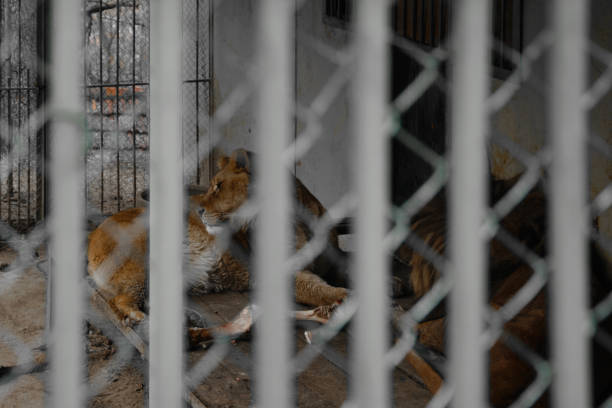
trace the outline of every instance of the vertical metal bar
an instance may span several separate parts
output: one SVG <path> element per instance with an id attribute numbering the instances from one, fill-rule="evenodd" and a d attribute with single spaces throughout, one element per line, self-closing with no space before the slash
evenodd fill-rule
<path id="1" fill-rule="evenodd" d="M 85 126 L 86 130 L 85 139 L 85 150 L 82 158 L 83 162 L 83 186 L 84 198 L 83 203 L 86 219 L 89 215 L 89 185 L 87 181 L 88 173 L 88 168 L 89 140 L 88 141 L 89 135 L 89 104 L 88 97 L 90 97 L 91 90 L 88 86 L 87 73 L 89 70 L 87 54 L 88 33 L 87 28 L 90 27 L 90 31 L 93 24 L 89 24 L 92 17 L 93 13 L 88 13 L 83 15 L 83 51 L 82 55 L 83 73 L 83 99 L 85 118 Z M 95 112 L 92 108 L 92 114 Z"/>
<path id="2" fill-rule="evenodd" d="M 196 184 L 200 185 L 200 142 L 199 138 L 200 122 L 199 120 L 200 116 L 200 109 L 199 105 L 200 103 L 199 99 L 200 89 L 199 61 L 200 53 L 199 43 L 200 27 L 200 0 L 196 0 L 196 40 L 195 44 L 196 52 L 196 74 L 195 78 L 196 98 L 196 110 L 195 108 L 196 116 Z"/>
<path id="3" fill-rule="evenodd" d="M 26 227 L 29 227 L 31 222 L 30 218 L 31 216 L 31 152 L 31 127 L 30 123 L 31 107 L 31 94 L 33 91 L 29 89 L 27 92 L 27 114 L 26 118 L 27 122 L 27 161 L 26 159 L 27 167 L 27 208 L 26 221 L 27 219 Z M 29 88 L 30 86 L 30 71 L 28 68 L 27 73 L 27 82 Z"/>
<path id="4" fill-rule="evenodd" d="M 210 80 L 208 83 L 208 110 L 209 114 L 208 135 L 208 155 L 209 169 L 208 178 L 210 179 L 214 173 L 213 142 L 214 144 L 212 128 L 214 130 L 214 107 L 215 105 L 213 83 L 212 79 L 214 76 L 214 8 L 215 0 L 209 0 L 209 12 L 208 16 L 209 20 L 209 32 L 208 55 L 209 59 L 208 66 L 208 79 Z"/>
<path id="5" fill-rule="evenodd" d="M 500 21 L 501 20 L 500 13 L 500 9 L 498 3 L 500 3 L 496 0 L 490 9 L 492 21 L 492 34 L 494 39 L 498 39 L 499 35 L 498 36 Z M 498 67 L 499 65 L 499 54 L 500 56 L 499 42 L 495 41 L 492 47 L 494 51 L 492 55 L 492 60 L 493 66 Z"/>
<path id="6" fill-rule="evenodd" d="M 448 24 L 447 15 L 447 4 L 446 0 L 441 0 L 441 7 L 439 25 L 440 23 L 440 43 L 441 43 L 446 40 L 446 28 Z"/>
<path id="7" fill-rule="evenodd" d="M 446 42 L 447 38 L 448 29 L 449 23 L 449 12 L 448 14 L 449 5 L 447 0 L 442 0 L 441 17 L 440 41 L 442 42 Z"/>
<path id="8" fill-rule="evenodd" d="M 10 226 L 12 223 L 12 207 L 13 185 L 13 136 L 14 121 L 12 113 L 12 64 L 9 63 L 8 92 L 7 106 L 8 110 L 8 163 L 7 192 L 7 197 L 8 213 L 7 222 Z"/>
<path id="9" fill-rule="evenodd" d="M 255 406 L 281 408 L 293 406 L 293 378 L 288 362 L 290 358 L 290 324 L 287 312 L 290 308 L 290 275 L 286 268 L 289 234 L 289 172 L 282 160 L 282 154 L 288 143 L 291 130 L 290 109 L 292 102 L 292 25 L 293 1 L 281 0 L 261 0 L 258 12 L 258 67 L 261 80 L 257 102 L 258 152 L 261 156 L 258 160 L 259 188 L 258 194 L 259 216 L 256 245 L 256 275 L 258 279 L 256 301 L 261 310 L 257 336 L 255 340 L 257 377 Z"/>
<path id="10" fill-rule="evenodd" d="M 510 39 L 512 46 L 512 48 L 516 50 L 520 53 L 523 51 L 522 40 L 523 23 L 522 8 L 523 0 L 513 0 L 512 5 L 512 23 L 511 32 L 512 38 Z M 515 64 L 513 62 L 509 61 L 508 65 L 509 69 L 514 69 Z"/>
<path id="11" fill-rule="evenodd" d="M 418 42 L 422 42 L 422 32 L 423 20 L 422 16 L 423 10 L 423 0 L 415 0 L 414 12 L 413 16 L 414 20 L 414 40 Z"/>
<path id="12" fill-rule="evenodd" d="M 499 31 L 500 35 L 498 40 L 499 48 L 499 63 L 498 68 L 504 68 L 505 62 L 505 57 L 506 39 L 505 31 L 506 29 L 506 19 L 507 17 L 505 0 L 499 0 L 496 4 L 500 9 L 500 27 Z"/>
<path id="13" fill-rule="evenodd" d="M 396 32 L 399 36 L 403 37 L 407 37 L 406 32 L 406 21 L 405 17 L 406 9 L 405 11 L 406 4 L 406 0 L 399 0 L 395 7 L 395 14 L 394 23 Z"/>
<path id="14" fill-rule="evenodd" d="M 406 28 L 406 36 L 408 39 L 415 40 L 416 36 L 415 28 L 416 24 L 415 16 L 416 12 L 416 0 L 405 0 L 405 9 L 404 16 Z"/>
<path id="15" fill-rule="evenodd" d="M 585 211 L 587 194 L 586 151 L 586 120 L 584 108 L 580 103 L 586 84 L 586 49 L 585 36 L 587 32 L 588 2 L 569 0 L 555 0 L 551 11 L 553 36 L 556 40 L 552 48 L 550 64 L 551 72 L 549 130 L 552 143 L 551 188 L 551 225 L 552 271 L 551 282 L 552 326 L 552 358 L 554 371 L 553 390 L 553 401 L 556 407 L 582 407 L 591 406 L 589 364 L 588 302 L 587 248 L 587 215 Z"/>
<path id="16" fill-rule="evenodd" d="M 293 41 L 293 51 L 294 49 L 293 58 L 293 91 L 294 95 L 292 107 L 296 113 L 298 110 L 298 84 L 299 80 L 298 75 L 298 44 L 300 39 L 298 38 L 299 26 L 299 13 L 296 7 L 296 11 L 294 14 L 294 31 L 295 33 Z M 294 143 L 293 158 L 293 165 L 292 170 L 295 177 L 298 175 L 297 168 L 297 144 L 295 143 L 298 137 L 298 119 L 297 115 L 294 115 L 292 124 L 293 126 L 293 137 L 292 143 Z"/>
<path id="17" fill-rule="evenodd" d="M 7 143 L 8 129 L 8 119 L 4 121 L 5 117 L 5 112 L 3 111 L 2 119 L 4 123 L 0 128 L 1 132 L 2 142 L 3 144 Z M 0 92 L 0 110 L 6 106 L 7 112 L 8 110 L 8 103 L 9 101 L 8 96 L 8 92 L 4 87 Z M 0 200 L 0 220 L 4 220 L 4 214 L 2 202 L 5 200 Z M 3 182 L 0 178 L 0 197 L 4 197 L 3 191 Z M 4 103 L 4 97 L 6 93 L 7 97 L 6 105 Z M 9 158 L 5 157 L 0 160 L 5 161 Z M 8 188 L 7 193 L 8 195 Z M 7 202 L 8 205 L 8 199 Z"/>
<path id="18" fill-rule="evenodd" d="M 150 356 L 149 376 L 150 380 L 149 406 L 163 408 L 181 406 L 182 388 L 182 345 L 183 339 L 182 320 L 182 275 L 183 207 L 181 137 L 181 22 L 181 7 L 171 0 L 153 0 L 150 4 L 151 83 L 150 170 Z"/>
<path id="19" fill-rule="evenodd" d="M 115 76 L 116 80 L 115 91 L 115 131 L 116 153 L 116 186 L 117 208 L 118 213 L 121 209 L 120 163 L 119 116 L 119 92 L 120 74 L 119 76 L 120 68 L 120 11 L 121 3 L 116 1 L 116 44 L 115 67 Z"/>
<path id="20" fill-rule="evenodd" d="M 135 105 L 136 101 L 135 97 L 136 89 L 136 43 L 136 0 L 133 0 L 132 9 L 132 129 L 133 143 L 132 154 L 133 176 L 133 205 L 135 208 L 137 200 L 136 159 L 136 112 Z"/>
<path id="21" fill-rule="evenodd" d="M 361 0 L 357 3 L 355 35 L 357 57 L 355 65 L 356 69 L 351 88 L 351 103 L 354 111 L 353 132 L 356 136 L 353 188 L 356 192 L 357 209 L 356 216 L 356 249 L 353 263 L 356 274 L 355 289 L 359 306 L 355 320 L 355 332 L 352 350 L 353 368 L 353 397 L 358 407 L 390 407 L 390 368 L 386 365 L 385 355 L 389 340 L 387 323 L 389 306 L 387 297 L 388 279 L 387 273 L 388 263 L 383 245 L 386 226 L 386 211 L 388 206 L 387 165 L 388 161 L 387 142 L 383 128 L 387 99 L 387 25 L 388 2 L 375 2 L 368 0 Z M 359 165 L 367 162 L 366 168 Z"/>
<path id="22" fill-rule="evenodd" d="M 103 77 L 103 46 L 104 42 L 103 27 L 103 5 L 102 0 L 99 0 L 98 6 L 99 8 L 99 77 L 100 117 L 100 212 L 104 214 L 104 101 L 103 88 L 102 84 L 104 83 Z"/>
<path id="23" fill-rule="evenodd" d="M 425 34 L 424 35 L 423 42 L 427 45 L 433 46 L 433 29 L 434 13 L 434 9 L 433 0 L 425 0 L 424 14 L 425 26 L 424 30 Z"/>
<path id="24" fill-rule="evenodd" d="M 4 1 L 0 0 L 0 35 L 2 38 L 6 38 L 6 25 L 4 7 L 5 9 Z M 2 107 L 2 97 L 5 92 L 3 77 L 4 79 L 4 64 L 0 61 L 0 88 L 2 92 L 0 94 L 0 111 Z M 2 132 L 0 135 L 0 142 L 4 144 L 5 143 L 8 132 L 4 132 L 4 129 L 0 128 Z M 2 220 L 2 201 L 0 198 L 0 220 Z M 2 197 L 2 182 L 0 178 L 0 197 Z M 0 118 L 4 121 L 5 117 L 3 112 Z M 7 96 L 7 107 L 10 99 Z M 5 156 L 4 160 L 7 160 Z"/>
<path id="25" fill-rule="evenodd" d="M 9 129 L 10 125 L 9 124 L 8 115 L 10 112 L 10 91 L 3 88 L 3 92 L 6 96 L 6 101 L 7 117 L 6 124 L 3 128 L 3 133 L 2 135 L 4 144 L 5 142 L 8 146 Z M 2 207 L 3 209 L 2 202 L 5 200 L 0 200 L 0 219 L 5 220 L 4 215 L 6 211 L 3 212 Z M 7 197 L 6 204 L 8 206 L 10 201 L 8 197 L 9 192 L 7 183 L 6 193 Z M 4 182 L 0 179 L 0 195 L 2 195 L 2 190 Z M 3 160 L 6 160 L 8 164 L 8 157 L 5 156 Z"/>
<path id="26" fill-rule="evenodd" d="M 520 52 L 522 53 L 524 46 L 524 1 L 520 0 L 519 13 L 518 11 L 519 21 L 519 40 Z"/>
<path id="27" fill-rule="evenodd" d="M 81 152 L 81 116 L 82 104 L 80 84 L 74 78 L 82 78 L 80 61 L 82 26 L 74 23 L 83 18 L 80 0 L 57 0 L 52 3 L 49 31 L 51 37 L 50 68 L 50 110 L 56 114 L 51 125 L 51 216 L 50 220 L 51 247 L 53 262 L 53 286 L 52 298 L 53 322 L 51 336 L 51 382 L 52 386 L 51 405 L 55 407 L 77 408 L 84 406 L 83 393 L 81 386 L 84 377 L 83 366 L 82 311 L 84 303 L 81 294 L 82 275 L 84 266 L 82 261 L 83 245 L 83 212 L 81 186 Z"/>
<path id="28" fill-rule="evenodd" d="M 451 104 L 451 160 L 452 170 L 450 180 L 450 261 L 453 286 L 450 298 L 450 382 L 454 391 L 453 406 L 475 408 L 487 406 L 485 389 L 486 379 L 486 353 L 482 345 L 483 315 L 486 287 L 485 274 L 486 266 L 485 243 L 482 231 L 487 194 L 486 129 L 487 122 L 485 102 L 488 91 L 490 28 L 490 0 L 462 0 L 456 4 L 457 8 L 453 11 L 451 77 L 452 81 Z"/>
<path id="29" fill-rule="evenodd" d="M 23 80 L 22 75 L 22 23 L 21 0 L 19 0 L 18 3 L 18 90 L 18 114 L 17 157 L 17 220 L 14 227 L 21 228 L 20 221 L 21 223 L 21 167 L 23 142 L 22 122 L 22 96 L 23 98 L 22 90 L 24 87 L 22 81 Z"/>
<path id="30" fill-rule="evenodd" d="M 46 113 L 45 104 L 47 97 L 46 85 L 41 67 L 41 62 L 46 63 L 47 59 L 48 37 L 46 34 L 49 2 L 42 0 L 37 0 L 36 30 L 37 46 L 36 73 L 37 71 L 36 82 L 38 87 L 38 91 L 36 99 L 36 107 Z M 48 213 L 48 201 L 46 195 L 48 188 L 48 181 L 46 165 L 46 160 L 48 156 L 48 151 L 47 127 L 44 123 L 36 132 L 36 152 L 37 162 L 36 175 L 37 179 L 36 183 L 37 199 L 37 220 L 45 218 Z M 47 308 L 48 315 L 51 308 Z M 48 323 L 46 329 L 50 329 Z M 51 320 L 47 319 L 47 323 Z"/>
<path id="31" fill-rule="evenodd" d="M 441 26 L 440 22 L 441 18 L 441 0 L 434 0 L 434 7 L 433 5 L 434 10 L 432 18 L 432 46 L 437 48 L 440 44 L 440 40 Z"/>

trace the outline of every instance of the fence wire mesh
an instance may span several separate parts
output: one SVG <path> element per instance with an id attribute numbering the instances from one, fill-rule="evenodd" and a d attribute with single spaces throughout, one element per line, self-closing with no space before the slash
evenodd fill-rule
<path id="1" fill-rule="evenodd" d="M 586 120 L 584 163 L 575 162 L 588 176 L 575 234 L 585 256 L 584 318 L 569 321 L 571 312 L 559 316 L 556 294 L 558 255 L 547 232 L 566 221 L 552 217 L 559 200 L 551 192 L 571 188 L 569 178 L 563 181 L 553 146 L 558 137 L 545 119 L 553 85 L 565 99 L 564 75 L 554 83 L 544 65 L 560 38 L 553 25 L 528 16 L 551 17 L 568 2 L 558 1 L 545 10 L 519 0 L 495 1 L 481 23 L 491 37 L 479 40 L 490 75 L 482 73 L 483 95 L 469 94 L 470 100 L 482 104 L 483 144 L 454 131 L 458 119 L 445 115 L 461 105 L 452 74 L 461 53 L 477 44 L 466 37 L 457 47 L 453 24 L 465 24 L 460 8 L 480 1 L 408 0 L 372 4 L 366 1 L 297 1 L 280 14 L 281 1 L 258 17 L 259 4 L 239 5 L 237 1 L 185 0 L 181 2 L 181 133 L 173 136 L 182 142 L 183 183 L 199 194 L 208 184 L 219 189 L 216 160 L 237 147 L 258 148 L 250 165 L 260 172 L 268 140 L 260 131 L 286 122 L 294 126 L 291 142 L 276 145 L 284 166 L 327 198 L 327 212 L 317 213 L 291 194 L 284 215 L 306 233 L 297 236 L 277 277 L 332 266 L 341 272 L 329 282 L 350 288 L 342 302 L 315 310 L 327 323 L 288 325 L 281 337 L 268 317 L 275 304 L 274 290 L 291 292 L 288 284 L 262 284 L 261 269 L 242 288 L 253 287 L 262 297 L 251 299 L 239 292 L 224 298 L 223 285 L 209 287 L 191 276 L 195 272 L 208 274 L 235 261 L 241 271 L 256 268 L 251 251 L 267 243 L 258 235 L 239 235 L 260 221 L 261 201 L 254 193 L 228 218 L 225 233 L 214 233 L 219 262 L 194 257 L 192 230 L 201 218 L 195 196 L 185 196 L 188 225 L 183 273 L 185 283 L 185 326 L 206 329 L 229 322 L 242 328 L 255 324 L 256 346 L 231 331 L 215 330 L 202 348 L 184 350 L 183 398 L 191 406 L 258 406 L 267 400 L 302 406 L 362 406 L 371 397 L 370 406 L 442 407 L 475 397 L 470 406 L 612 406 L 612 201 L 611 164 L 612 44 L 598 31 L 611 11 L 605 1 L 591 2 L 591 24 L 573 35 L 584 36 L 584 47 L 572 51 L 586 62 L 585 89 L 575 89 L 572 112 Z M 165 104 L 150 97 L 150 6 L 147 0 L 89 0 L 81 4 L 83 48 L 71 61 L 82 66 L 82 113 L 62 111 L 58 106 L 45 105 L 46 5 L 36 0 L 0 0 L 0 238 L 0 406 L 48 405 L 59 363 L 51 353 L 63 338 L 47 326 L 59 319 L 50 305 L 58 284 L 57 255 L 46 247 L 62 226 L 44 223 L 45 204 L 59 180 L 47 185 L 46 122 L 60 119 L 80 128 L 82 143 L 81 198 L 88 222 L 82 241 L 107 215 L 148 205 L 150 104 Z M 84 297 L 82 331 L 81 394 L 90 406 L 126 406 L 130 400 L 142 405 L 150 394 L 147 359 L 155 368 L 161 353 L 149 354 L 147 301 L 138 305 L 144 317 L 124 313 L 107 292 L 113 269 L 129 260 L 146 266 L 146 249 L 134 259 L 135 237 L 148 227 L 148 210 L 135 214 L 128 229 L 118 219 L 102 226 L 111 248 L 99 275 L 84 273 L 76 284 Z M 355 225 L 374 215 L 358 212 L 374 186 L 359 184 L 377 172 L 372 156 L 388 165 L 389 203 L 382 210 L 381 236 L 355 253 L 349 249 Z M 468 189 L 469 185 L 451 185 L 459 166 L 451 149 L 465 149 L 468 160 L 489 164 L 486 173 L 474 172 L 486 207 L 475 214 L 475 231 L 449 230 L 455 213 L 449 207 L 475 206 L 476 197 L 453 203 L 452 189 Z M 274 56 L 293 60 L 283 73 L 294 85 L 281 106 L 258 106 L 262 82 L 275 91 Z M 292 30 L 262 66 L 254 38 L 280 15 Z M 482 273 L 466 279 L 451 252 L 481 239 Z M 358 33 L 377 20 L 390 55 L 364 57 Z M 367 127 L 383 135 L 388 151 L 356 153 L 353 139 Z M 573 364 L 568 352 L 554 354 L 560 336 L 577 337 L 586 353 Z M 461 285 L 476 302 L 471 317 L 448 298 Z M 271 340 L 283 338 L 264 355 L 276 355 L 280 370 L 258 371 L 266 362 L 254 358 Z M 379 124 L 367 119 L 374 99 L 369 86 L 387 95 Z M 356 270 L 369 264 L 373 244 L 385 249 L 386 259 L 356 281 Z M 461 347 L 454 336 L 470 317 L 473 339 Z M 364 3 L 391 21 L 386 26 L 371 13 L 355 25 Z M 368 364 L 369 348 L 375 326 L 381 352 Z M 445 359 L 448 352 L 473 357 L 452 369 Z M 321 169 L 342 169 L 342 160 L 351 162 L 349 171 L 320 179 Z M 256 113 L 266 109 L 270 118 L 287 113 L 275 123 L 256 124 Z M 579 284 L 571 284 L 579 271 L 568 271 L 569 297 L 578 296 Z M 293 317 L 291 309 L 303 307 L 277 305 L 276 319 Z M 341 236 L 342 252 L 329 251 L 330 236 Z M 269 381 L 276 375 L 285 376 L 282 394 Z M 348 132 L 357 111 L 366 124 Z M 358 323 L 356 319 L 368 306 L 377 313 Z M 364 377 L 364 365 L 377 368 L 375 379 Z M 579 255 L 575 248 L 563 247 L 569 260 Z M 564 390 L 581 402 L 559 399 Z M 330 188 L 320 186 L 337 178 L 343 180 Z M 85 255 L 79 251 L 73 258 L 84 265 Z M 366 111 L 358 111 L 352 101 L 363 102 Z M 388 63 L 388 76 L 375 76 Z M 581 394 L 574 393 L 577 381 L 583 381 Z M 456 379 L 469 372 L 466 386 Z M 557 331 L 547 331 L 555 315 Z M 148 285 L 143 267 L 141 291 Z M 482 303 L 474 287 L 482 285 Z M 461 326 L 451 328 L 447 315 Z M 317 262 L 325 254 L 329 266 Z"/>

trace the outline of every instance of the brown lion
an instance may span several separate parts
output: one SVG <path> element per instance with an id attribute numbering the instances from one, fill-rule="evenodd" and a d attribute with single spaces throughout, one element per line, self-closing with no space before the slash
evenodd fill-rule
<path id="1" fill-rule="evenodd" d="M 250 285 L 249 257 L 250 251 L 250 232 L 255 218 L 251 215 L 246 215 L 243 206 L 251 195 L 253 174 L 253 155 L 245 150 L 235 150 L 231 156 L 221 158 L 218 162 L 218 173 L 212 178 L 208 192 L 191 197 L 186 226 L 187 238 L 184 242 L 184 278 L 187 286 L 200 293 L 208 293 L 226 291 L 247 291 Z M 110 300 L 111 305 L 121 317 L 131 323 L 141 321 L 145 316 L 143 309 L 146 297 L 147 258 L 146 249 L 148 229 L 146 208 L 135 208 L 122 211 L 111 216 L 102 223 L 89 235 L 88 258 L 88 272 L 99 288 Z M 324 253 L 314 259 L 311 263 L 295 273 L 295 300 L 299 303 L 315 306 L 331 306 L 341 303 L 347 295 L 346 278 L 343 269 L 343 258 L 338 248 L 337 234 L 333 228 L 327 237 L 328 244 Z M 296 218 L 294 224 L 296 249 L 302 248 L 313 235 L 308 225 L 324 216 L 326 210 L 299 180 L 295 179 Z M 209 332 L 191 330 L 190 335 L 191 344 L 208 339 Z M 339 286 L 332 286 L 326 282 L 331 282 Z"/>
<path id="2" fill-rule="evenodd" d="M 505 407 L 511 405 L 534 380 L 536 373 L 532 366 L 501 341 L 496 341 L 489 351 L 489 369 L 490 401 L 494 407 Z M 504 231 L 525 248 L 545 259 L 546 253 L 547 209 L 546 196 L 540 186 L 536 186 L 500 223 Z M 498 233 L 491 241 L 489 247 L 489 303 L 492 308 L 499 309 L 508 302 L 533 275 L 533 271 L 527 263 L 503 244 Z M 547 289 L 543 288 L 518 314 L 504 325 L 505 331 L 544 358 L 548 358 L 548 310 Z M 414 217 L 411 228 L 417 236 L 439 254 L 443 254 L 446 247 L 447 210 L 445 197 L 442 192 L 430 202 Z M 397 252 L 408 260 L 411 266 L 410 279 L 415 294 L 421 296 L 428 292 L 440 276 L 440 271 L 422 254 L 404 245 Z M 601 403 L 612 391 L 612 354 L 593 341 L 593 400 Z M 592 243 L 590 250 L 590 260 L 591 306 L 597 305 L 612 289 L 612 268 L 601 255 L 599 249 Z M 418 328 L 420 344 L 444 354 L 446 319 L 439 310 L 429 320 L 421 323 Z M 504 195 L 518 178 L 509 181 L 491 180 L 491 200 L 493 204 Z M 598 327 L 609 332 L 612 328 L 612 319 L 609 315 Z M 538 402 L 537 406 L 548 406 L 548 399 L 545 394 Z"/>

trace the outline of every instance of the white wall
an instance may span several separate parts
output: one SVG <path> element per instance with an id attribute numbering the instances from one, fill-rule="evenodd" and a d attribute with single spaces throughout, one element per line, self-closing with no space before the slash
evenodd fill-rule
<path id="1" fill-rule="evenodd" d="M 246 82 L 247 74 L 252 65 L 252 59 L 254 55 L 255 37 L 255 13 L 258 1 L 248 0 L 225 0 L 223 1 L 215 1 L 214 17 L 214 44 L 213 48 L 214 64 L 214 76 L 213 83 L 214 91 L 213 110 L 215 111 L 222 105 L 227 103 L 229 97 L 237 86 Z M 253 96 L 236 109 L 229 122 L 220 128 L 220 139 L 217 144 L 220 149 L 227 153 L 238 147 L 253 149 L 256 143 L 253 134 L 255 127 L 253 109 Z"/>
<path id="2" fill-rule="evenodd" d="M 350 145 L 351 139 L 349 135 L 349 104 L 346 85 L 336 97 L 329 110 L 323 115 L 321 124 L 323 131 L 321 137 L 305 157 L 296 163 L 296 175 L 302 180 L 316 197 L 327 207 L 331 205 L 350 189 Z M 297 47 L 297 83 L 296 92 L 298 103 L 304 106 L 310 106 L 337 69 L 337 65 L 317 52 L 303 41 L 300 31 L 306 32 L 310 36 L 333 49 L 342 49 L 348 44 L 348 38 L 346 30 L 333 27 L 323 21 L 322 1 L 308 1 L 298 14 L 297 23 L 298 30 Z M 303 129 L 303 124 L 298 121 L 298 135 Z"/>
<path id="3" fill-rule="evenodd" d="M 254 54 L 255 37 L 256 1 L 248 0 L 224 0 L 217 3 L 214 13 L 214 105 L 216 109 L 225 102 L 234 88 L 244 80 Z M 346 128 L 348 109 L 346 91 L 334 100 L 331 108 L 322 119 L 323 135 L 313 148 L 303 159 L 298 161 L 295 167 L 298 176 L 327 207 L 331 205 L 347 190 L 348 172 L 347 132 Z M 336 67 L 331 62 L 298 39 L 296 54 L 296 64 L 297 78 L 295 88 L 298 102 L 308 107 L 324 86 Z M 219 148 L 226 153 L 237 147 L 255 148 L 255 118 L 253 114 L 253 98 L 250 98 L 233 116 L 227 125 L 222 127 Z M 312 36 L 333 47 L 343 47 L 347 40 L 345 30 L 330 27 L 322 22 L 322 1 L 315 0 L 306 2 L 298 14 L 297 20 L 298 30 L 305 30 Z M 297 121 L 296 126 L 298 134 L 304 129 L 304 123 Z"/>

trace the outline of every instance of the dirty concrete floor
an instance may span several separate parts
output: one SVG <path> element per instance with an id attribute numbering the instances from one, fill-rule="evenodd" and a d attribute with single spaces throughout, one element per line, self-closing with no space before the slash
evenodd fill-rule
<path id="1" fill-rule="evenodd" d="M 87 354 L 86 366 L 83 371 L 87 372 L 90 392 L 87 407 L 145 407 L 147 398 L 146 381 L 147 364 L 121 334 L 101 315 L 90 305 L 86 316 L 89 323 L 83 327 L 84 343 Z M 37 363 L 44 364 L 46 359 L 45 340 L 45 305 L 46 277 L 39 269 L 30 266 L 17 275 L 10 272 L 11 267 L 1 267 L 14 261 L 16 255 L 11 251 L 4 250 L 0 252 L 0 374 L 3 367 L 11 367 L 32 359 Z M 250 341 L 232 344 L 229 359 L 223 361 L 193 392 L 208 408 L 249 407 L 251 398 L 251 380 L 249 375 Z M 297 404 L 303 408 L 340 406 L 346 396 L 347 378 L 339 369 L 320 356 L 312 366 L 297 378 Z M 40 365 L 37 373 L 20 375 L 8 382 L 0 375 L 0 407 L 44 407 L 47 387 L 48 371 L 45 365 Z M 425 406 L 431 396 L 410 367 L 403 367 L 402 371 L 394 371 L 394 406 L 414 408 Z M 246 294 L 228 294 L 206 295 L 200 302 L 211 314 L 222 320 L 231 318 L 249 300 Z M 346 334 L 341 334 L 330 343 L 341 359 L 346 359 Z M 188 369 L 207 352 L 202 350 L 189 353 L 187 360 Z M 238 355 L 244 356 L 239 360 L 248 365 L 245 369 L 234 361 Z M 304 346 L 303 341 L 296 338 L 296 345 L 300 348 Z M 45 257 L 44 250 L 39 250 L 41 258 Z M 30 351 L 32 355 L 18 351 Z"/>
<path id="2" fill-rule="evenodd" d="M 35 267 L 27 268 L 17 274 L 10 272 L 11 267 L 7 265 L 15 260 L 15 252 L 6 249 L 0 252 L 0 265 L 4 265 L 0 273 L 0 367 L 12 367 L 32 358 L 38 363 L 44 363 L 46 356 L 44 343 L 45 327 L 45 303 L 46 279 L 43 273 Z M 140 356 L 134 355 L 123 369 L 112 370 L 111 375 L 105 376 L 105 385 L 96 388 L 97 394 L 90 398 L 88 405 L 92 407 L 107 407 L 111 408 L 144 406 L 145 391 L 143 373 L 146 369 Z M 47 372 L 46 367 L 42 366 L 39 373 L 21 375 L 7 382 L 0 378 L 0 408 L 43 407 L 46 394 Z M 88 370 L 91 378 L 99 373 L 104 373 L 104 368 L 108 366 L 109 359 L 116 351 L 112 342 L 97 329 L 90 326 L 87 331 Z M 40 250 L 40 256 L 45 257 L 44 251 Z"/>

